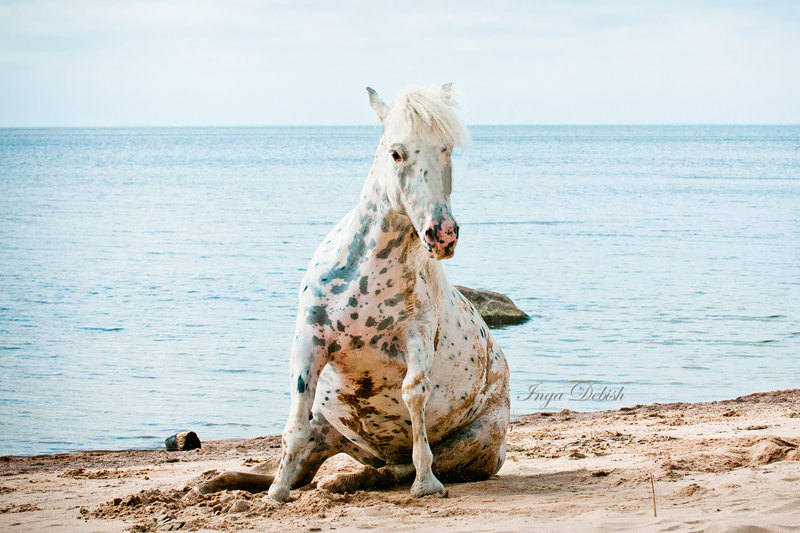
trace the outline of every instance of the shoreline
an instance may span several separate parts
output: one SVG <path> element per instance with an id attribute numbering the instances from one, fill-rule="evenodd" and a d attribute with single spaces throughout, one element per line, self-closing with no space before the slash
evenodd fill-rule
<path id="1" fill-rule="evenodd" d="M 282 506 L 262 495 L 236 491 L 200 496 L 189 489 L 218 471 L 250 469 L 257 464 L 274 465 L 280 453 L 280 436 L 204 442 L 200 450 L 170 453 L 165 450 L 97 450 L 30 456 L 0 456 L 0 531 L 131 531 L 200 530 L 208 531 L 291 530 L 353 531 L 365 528 L 405 530 L 448 530 L 469 531 L 537 529 L 544 531 L 583 529 L 594 531 L 689 529 L 699 531 L 789 530 L 800 523 L 800 494 L 795 490 L 800 479 L 800 388 L 752 394 L 722 401 L 641 405 L 597 412 L 570 411 L 534 413 L 513 418 L 509 432 L 506 462 L 498 475 L 480 483 L 445 484 L 448 497 L 411 498 L 406 487 L 346 495 L 330 494 L 312 485 L 292 491 L 292 501 Z M 359 466 L 351 458 L 341 455 L 326 461 L 315 480 Z"/>
<path id="2" fill-rule="evenodd" d="M 596 416 L 602 416 L 633 409 L 649 407 L 688 406 L 692 405 L 713 404 L 724 402 L 732 402 L 754 396 L 792 391 L 796 389 L 779 389 L 775 391 L 747 393 L 732 399 L 720 400 L 694 401 L 656 402 L 649 404 L 636 404 L 632 406 L 624 406 L 614 409 L 591 410 L 583 411 L 544 405 L 540 411 L 534 409 L 530 412 L 516 414 L 512 412 L 510 416 L 510 425 L 513 425 L 515 420 L 525 419 L 532 416 L 539 416 L 543 417 L 556 416 L 567 411 L 573 415 Z M 110 448 L 93 448 L 58 451 L 29 454 L 16 454 L 12 453 L 0 455 L 0 465 L 7 461 L 55 457 L 68 457 L 83 454 L 117 454 L 127 452 L 138 454 L 142 452 L 156 452 L 165 451 L 164 441 L 166 437 L 166 432 L 164 439 L 158 437 L 160 444 L 156 447 Z M 240 443 L 253 440 L 275 438 L 280 439 L 281 434 L 236 438 L 227 438 L 203 440 L 201 431 L 188 426 L 186 431 L 195 431 L 202 440 L 202 445 L 211 444 L 216 446 L 228 443 Z M 0 466 L 0 477 L 3 470 Z M 541 399 L 546 402 L 546 397 Z"/>

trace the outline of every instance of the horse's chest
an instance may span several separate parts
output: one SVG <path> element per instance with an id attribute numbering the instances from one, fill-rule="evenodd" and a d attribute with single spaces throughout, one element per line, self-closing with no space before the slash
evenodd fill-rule
<path id="1" fill-rule="evenodd" d="M 411 424 L 408 412 L 402 398 L 401 388 L 406 365 L 400 364 L 379 364 L 375 358 L 360 357 L 354 353 L 327 365 L 321 374 L 317 390 L 315 409 L 321 412 L 329 422 L 351 441 L 369 449 L 380 456 L 394 458 L 405 454 L 410 447 L 411 439 Z"/>
<path id="2" fill-rule="evenodd" d="M 383 361 L 367 350 L 358 353 L 351 352 L 328 364 L 321 374 L 316 395 L 316 408 L 345 437 L 388 461 L 403 461 L 410 453 L 412 446 L 412 429 L 410 415 L 402 396 L 402 384 L 407 368 L 403 361 Z M 426 423 L 431 442 L 435 442 L 455 429 L 462 427 L 482 409 L 483 398 L 479 398 L 482 387 L 478 382 L 468 383 L 464 380 L 454 380 L 447 373 L 448 368 L 460 377 L 466 367 L 451 368 L 449 358 L 437 363 L 432 376 L 431 393 L 426 409 Z"/>
<path id="3" fill-rule="evenodd" d="M 384 360 L 393 360 L 404 356 L 404 335 L 410 318 L 407 309 L 407 290 L 399 288 L 393 278 L 361 276 L 352 290 L 324 295 L 311 304 L 308 309 L 317 309 L 326 316 L 322 321 L 310 321 L 323 327 L 322 334 L 328 346 L 327 355 L 330 360 L 338 360 L 353 352 L 370 351 L 376 358 Z"/>

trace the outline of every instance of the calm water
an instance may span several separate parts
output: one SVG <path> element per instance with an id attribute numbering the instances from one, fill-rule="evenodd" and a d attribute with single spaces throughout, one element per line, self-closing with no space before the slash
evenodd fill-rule
<path id="1" fill-rule="evenodd" d="M 324 128 L 0 130 L 0 454 L 28 454 L 69 450 L 158 446 L 172 432 L 191 427 L 205 440 L 280 433 L 288 410 L 287 362 L 298 286 L 308 259 L 327 230 L 355 204 L 379 139 L 379 128 Z M 553 397 L 547 409 L 604 409 L 639 403 L 720 399 L 758 391 L 800 386 L 800 127 L 475 127 L 473 147 L 455 157 L 453 209 L 462 229 L 456 256 L 446 264 L 452 282 L 505 292 L 534 318 L 527 324 L 495 332 L 512 368 L 513 413 L 541 410 L 546 400 L 528 391 Z M 569 393 L 577 385 L 614 393 L 603 401 L 575 401 Z"/>

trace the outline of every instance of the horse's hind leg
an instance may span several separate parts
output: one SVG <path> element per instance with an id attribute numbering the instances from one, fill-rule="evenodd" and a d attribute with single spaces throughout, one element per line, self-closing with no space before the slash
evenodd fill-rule
<path id="1" fill-rule="evenodd" d="M 509 421 L 509 411 L 507 403 L 488 411 L 468 425 L 435 444 L 432 451 L 434 455 L 432 469 L 436 476 L 446 482 L 456 482 L 477 481 L 487 479 L 496 473 L 505 461 L 505 438 Z"/>
<path id="2" fill-rule="evenodd" d="M 347 442 L 341 435 L 321 414 L 315 413 L 310 423 L 310 437 L 307 446 L 300 448 L 295 458 L 296 469 L 291 480 L 292 487 L 302 486 L 310 482 L 325 459 L 342 451 L 346 451 L 343 445 Z M 217 476 L 197 487 L 198 492 L 204 494 L 226 490 L 242 490 L 250 492 L 261 492 L 269 489 L 273 482 L 275 476 L 271 474 L 261 474 L 250 472 L 237 472 L 229 471 Z"/>
<path id="3" fill-rule="evenodd" d="M 317 487 L 336 493 L 351 493 L 361 490 L 370 490 L 390 488 L 402 484 L 409 483 L 415 479 L 415 469 L 412 463 L 398 465 L 388 465 L 378 468 L 366 464 L 359 472 L 348 474 L 339 474 L 320 481 Z"/>
<path id="4" fill-rule="evenodd" d="M 241 472 L 229 471 L 218 475 L 195 488 L 200 494 L 208 494 L 225 490 L 241 490 L 253 493 L 261 492 L 268 489 L 275 477 L 268 474 L 259 474 L 248 472 Z"/>
<path id="5" fill-rule="evenodd" d="M 505 439 L 509 418 L 508 404 L 492 409 L 469 424 L 436 444 L 432 448 L 433 458 L 432 471 L 439 479 L 449 482 L 462 482 L 483 480 L 489 478 L 499 470 L 505 460 Z M 340 474 L 320 481 L 318 487 L 334 492 L 343 493 L 351 493 L 360 490 L 370 490 L 383 489 L 412 482 L 415 478 L 415 468 L 413 464 L 388 465 L 378 468 L 366 466 L 354 474 Z"/>

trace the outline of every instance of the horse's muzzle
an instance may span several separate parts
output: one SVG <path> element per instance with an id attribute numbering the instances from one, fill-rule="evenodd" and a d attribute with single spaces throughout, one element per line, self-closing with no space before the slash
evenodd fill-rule
<path id="1" fill-rule="evenodd" d="M 449 258 L 453 256 L 459 233 L 459 228 L 454 219 L 448 215 L 440 219 L 431 221 L 427 224 L 421 237 L 429 257 L 439 260 Z"/>

